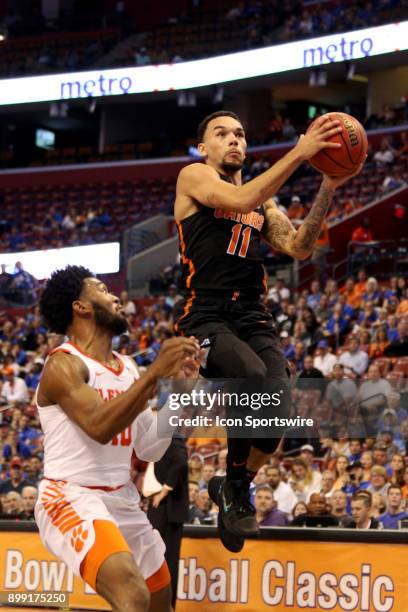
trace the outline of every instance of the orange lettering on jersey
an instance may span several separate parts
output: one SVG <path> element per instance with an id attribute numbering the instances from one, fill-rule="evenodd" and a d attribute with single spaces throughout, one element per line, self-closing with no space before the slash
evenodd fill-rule
<path id="1" fill-rule="evenodd" d="M 49 516 L 52 523 L 64 535 L 72 529 L 83 523 L 83 520 L 77 513 L 65 496 L 63 490 L 65 483 L 52 482 L 44 491 L 41 497 L 41 501 L 43 504 L 45 510 Z M 87 537 L 87 534 L 82 536 L 84 541 Z M 71 541 L 71 545 L 75 548 L 74 544 Z"/>
<path id="2" fill-rule="evenodd" d="M 261 231 L 264 223 L 264 215 L 261 214 L 255 211 L 253 211 L 247 214 L 244 214 L 232 211 L 224 211 L 220 209 L 214 209 L 214 217 L 234 221 Z"/>

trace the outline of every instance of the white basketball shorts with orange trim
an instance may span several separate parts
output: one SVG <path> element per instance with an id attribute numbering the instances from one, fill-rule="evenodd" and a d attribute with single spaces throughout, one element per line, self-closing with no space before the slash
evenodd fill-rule
<path id="1" fill-rule="evenodd" d="M 39 486 L 39 494 L 35 509 L 35 516 L 42 541 L 50 552 L 65 562 L 68 567 L 72 569 L 76 576 L 80 576 L 80 565 L 95 541 L 95 531 L 92 523 L 96 520 L 108 520 L 117 525 L 124 537 L 145 580 L 151 576 L 162 566 L 164 559 L 165 545 L 158 531 L 153 528 L 139 505 L 140 499 L 134 484 L 130 481 L 120 489 L 108 492 L 59 481 L 43 479 Z"/>

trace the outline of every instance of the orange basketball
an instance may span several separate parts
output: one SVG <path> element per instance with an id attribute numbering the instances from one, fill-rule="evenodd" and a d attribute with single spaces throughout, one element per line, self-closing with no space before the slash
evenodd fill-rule
<path id="1" fill-rule="evenodd" d="M 365 161 L 368 147 L 368 142 L 366 133 L 359 121 L 350 115 L 340 112 L 334 112 L 326 114 L 333 120 L 340 120 L 340 127 L 342 127 L 342 131 L 330 138 L 330 141 L 342 143 L 342 147 L 337 149 L 331 148 L 323 149 L 308 161 L 317 170 L 330 176 L 335 176 L 339 177 L 353 174 L 361 163 Z M 314 122 L 308 128 L 309 131 Z"/>

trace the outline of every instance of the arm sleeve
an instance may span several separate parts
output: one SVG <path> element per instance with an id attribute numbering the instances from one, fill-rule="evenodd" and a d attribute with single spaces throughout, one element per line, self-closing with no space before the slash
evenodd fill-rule
<path id="1" fill-rule="evenodd" d="M 137 417 L 133 424 L 134 449 L 138 458 L 143 461 L 154 462 L 160 460 L 170 445 L 173 431 L 167 428 L 166 437 L 158 435 L 158 413 L 149 407 L 141 413 Z M 166 418 L 166 414 L 168 410 L 167 403 L 161 410 L 161 418 Z"/>

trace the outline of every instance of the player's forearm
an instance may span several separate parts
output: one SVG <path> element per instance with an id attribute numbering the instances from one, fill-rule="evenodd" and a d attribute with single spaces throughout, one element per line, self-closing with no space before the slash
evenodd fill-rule
<path id="1" fill-rule="evenodd" d="M 146 409 L 148 400 L 154 396 L 156 385 L 156 377 L 148 371 L 143 377 L 138 380 L 126 391 L 113 399 L 100 404 L 96 407 L 93 422 L 90 426 L 90 430 L 94 433 L 92 437 L 102 444 L 106 444 L 110 442 L 114 436 L 123 431 L 132 424 L 138 415 Z"/>
<path id="2" fill-rule="evenodd" d="M 333 200 L 334 191 L 328 188 L 322 183 L 313 205 L 308 215 L 292 238 L 291 250 L 296 258 L 303 259 L 309 256 L 312 252 L 317 239 L 322 229 L 323 223 L 329 208 Z"/>
<path id="3" fill-rule="evenodd" d="M 263 204 L 276 193 L 299 166 L 303 160 L 295 148 L 293 149 L 266 171 L 238 188 L 239 190 L 239 200 L 242 204 L 243 212 L 250 212 Z"/>

